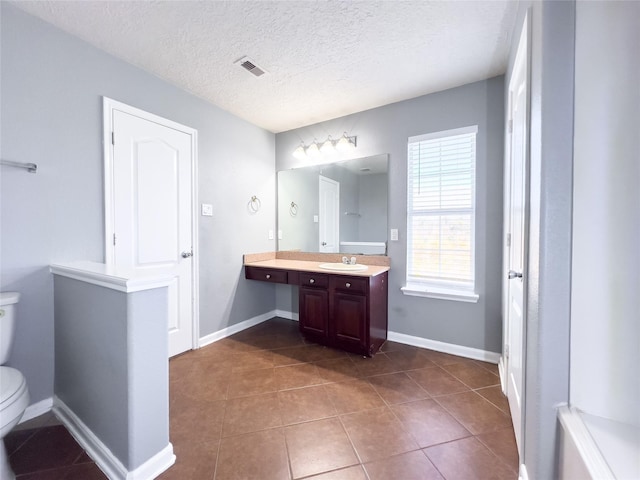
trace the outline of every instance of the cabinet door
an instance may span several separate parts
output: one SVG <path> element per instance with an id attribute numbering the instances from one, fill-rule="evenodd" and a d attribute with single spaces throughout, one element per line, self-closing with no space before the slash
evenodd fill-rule
<path id="1" fill-rule="evenodd" d="M 301 331 L 312 335 L 326 337 L 328 333 L 328 292 L 323 289 L 300 287 L 300 305 L 299 326 Z"/>
<path id="2" fill-rule="evenodd" d="M 335 292 L 333 297 L 332 320 L 332 334 L 337 344 L 348 346 L 365 347 L 367 340 L 366 336 L 367 324 L 367 297 L 363 295 L 355 295 Z"/>

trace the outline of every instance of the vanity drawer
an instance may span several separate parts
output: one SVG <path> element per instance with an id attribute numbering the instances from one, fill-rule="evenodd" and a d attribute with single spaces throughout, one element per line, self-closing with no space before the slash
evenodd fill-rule
<path id="1" fill-rule="evenodd" d="M 247 279 L 263 281 L 275 283 L 288 283 L 288 271 L 284 270 L 245 266 L 245 278 Z"/>
<path id="2" fill-rule="evenodd" d="M 328 288 L 328 277 L 326 274 L 316 273 L 300 272 L 299 277 L 299 285 L 302 286 L 321 288 Z"/>
<path id="3" fill-rule="evenodd" d="M 330 280 L 332 290 L 352 293 L 357 294 L 366 294 L 368 290 L 369 280 L 367 277 L 352 277 L 333 275 Z"/>

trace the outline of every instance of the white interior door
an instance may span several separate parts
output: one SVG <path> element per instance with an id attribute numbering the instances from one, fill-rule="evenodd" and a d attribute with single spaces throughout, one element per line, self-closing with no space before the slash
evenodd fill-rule
<path id="1" fill-rule="evenodd" d="M 193 215 L 192 188 L 194 161 L 194 144 L 192 134 L 157 122 L 163 119 L 150 119 L 114 108 L 111 112 L 112 140 L 112 168 L 111 210 L 112 248 L 110 260 L 116 265 L 129 267 L 144 273 L 169 275 L 174 278 L 169 287 L 169 357 L 193 348 L 194 302 Z"/>
<path id="2" fill-rule="evenodd" d="M 522 457 L 522 428 L 524 389 L 525 344 L 525 315 L 524 302 L 525 284 L 524 269 L 526 254 L 526 196 L 528 136 L 528 111 L 526 27 L 525 23 L 509 87 L 510 151 L 508 168 L 509 174 L 509 194 L 507 210 L 510 241 L 508 254 L 507 301 L 507 330 L 506 335 L 507 347 L 506 351 L 507 361 L 507 392 L 518 449 Z"/>
<path id="3" fill-rule="evenodd" d="M 324 176 L 319 176 L 319 252 L 328 253 L 337 253 L 339 250 L 339 208 L 340 206 L 339 197 L 340 183 Z"/>

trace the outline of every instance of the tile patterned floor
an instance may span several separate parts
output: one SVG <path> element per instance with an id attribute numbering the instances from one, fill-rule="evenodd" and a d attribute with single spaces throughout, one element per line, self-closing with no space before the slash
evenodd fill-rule
<path id="1" fill-rule="evenodd" d="M 500 390 L 497 369 L 494 365 L 387 341 L 380 353 L 370 359 L 305 342 L 298 332 L 297 323 L 282 319 L 273 319 L 201 349 L 173 358 L 170 362 L 170 435 L 177 458 L 176 464 L 159 478 L 163 480 L 290 479 L 342 480 L 431 479 L 517 479 L 518 460 L 508 406 Z M 40 455 L 26 454 L 29 443 L 41 436 L 69 435 L 63 427 L 54 425 L 34 430 L 20 430 L 9 435 L 11 461 L 19 480 L 105 478 L 78 448 L 61 447 L 67 440 L 39 441 Z M 47 457 L 54 457 L 57 463 L 47 463 Z"/>

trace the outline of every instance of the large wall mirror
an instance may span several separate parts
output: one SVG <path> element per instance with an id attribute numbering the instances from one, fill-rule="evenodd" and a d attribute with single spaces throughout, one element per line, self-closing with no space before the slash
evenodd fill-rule
<path id="1" fill-rule="evenodd" d="M 278 172 L 278 250 L 296 250 L 308 252 L 367 254 L 385 255 L 387 246 L 388 170 L 388 153 L 374 156 L 354 159 L 328 164 L 310 166 Z"/>

